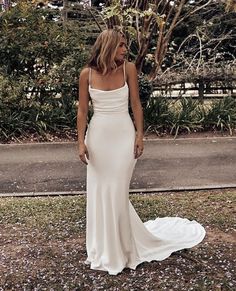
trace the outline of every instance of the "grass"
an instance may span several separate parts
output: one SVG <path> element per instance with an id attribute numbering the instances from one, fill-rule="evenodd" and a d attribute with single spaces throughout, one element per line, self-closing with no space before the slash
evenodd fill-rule
<path id="1" fill-rule="evenodd" d="M 1 198 L 0 203 L 0 243 L 1 247 L 0 282 L 0 290 L 106 290 L 214 290 L 233 290 L 236 283 L 235 272 L 236 255 L 234 251 L 236 238 L 233 230 L 236 223 L 235 207 L 236 197 L 236 190 L 216 190 L 212 191 L 203 191 L 168 193 L 161 193 L 150 195 L 139 194 L 130 196 L 133 205 L 143 221 L 165 216 L 178 216 L 198 220 L 206 229 L 207 235 L 203 242 L 194 248 L 174 253 L 164 261 L 147 263 L 143 263 L 134 270 L 125 269 L 119 276 L 110 276 L 106 272 L 90 270 L 83 262 L 86 258 L 85 243 L 86 204 L 85 196 L 22 198 Z"/>

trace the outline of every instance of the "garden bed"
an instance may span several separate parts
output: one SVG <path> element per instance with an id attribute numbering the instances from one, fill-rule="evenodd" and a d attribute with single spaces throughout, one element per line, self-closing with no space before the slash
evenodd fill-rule
<path id="1" fill-rule="evenodd" d="M 33 143 L 56 142 L 73 142 L 77 141 L 77 130 L 67 130 L 55 133 L 48 133 L 44 135 L 41 135 L 37 133 L 28 133 L 19 137 L 13 137 L 9 140 L 0 142 L 0 144 L 14 144 Z M 230 135 L 228 131 L 198 131 L 190 132 L 184 131 L 175 138 L 208 138 L 223 137 L 227 137 L 236 136 L 236 129 L 233 130 L 233 135 Z M 170 139 L 174 139 L 174 135 L 171 135 L 166 132 L 158 133 L 152 132 L 146 132 L 144 136 L 144 140 L 159 139 L 164 139 L 166 138 Z"/>

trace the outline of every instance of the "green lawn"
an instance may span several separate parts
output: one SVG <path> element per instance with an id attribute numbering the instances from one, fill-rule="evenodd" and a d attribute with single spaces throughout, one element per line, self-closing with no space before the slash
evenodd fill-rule
<path id="1" fill-rule="evenodd" d="M 140 264 L 135 271 L 127 269 L 117 276 L 110 276 L 106 272 L 90 270 L 88 265 L 83 264 L 86 257 L 85 246 L 85 211 L 86 203 L 85 196 L 22 198 L 0 198 L 0 243 L 1 247 L 0 256 L 0 290 L 106 290 L 214 290 L 235 290 L 236 282 L 235 274 L 236 258 L 235 250 L 236 238 L 234 231 L 236 216 L 235 212 L 236 190 L 221 190 L 167 193 L 160 193 L 151 195 L 137 194 L 130 195 L 132 203 L 143 221 L 157 217 L 170 216 L 178 216 L 198 220 L 206 229 L 207 235 L 203 242 L 192 249 L 176 252 L 164 261 Z"/>

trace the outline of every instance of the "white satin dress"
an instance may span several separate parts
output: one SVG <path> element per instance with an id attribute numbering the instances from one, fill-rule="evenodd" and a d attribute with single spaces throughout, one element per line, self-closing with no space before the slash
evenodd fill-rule
<path id="1" fill-rule="evenodd" d="M 110 275 L 116 275 L 127 267 L 133 269 L 142 262 L 155 260 L 160 261 L 170 256 L 172 252 L 195 246 L 202 241 L 205 235 L 205 228 L 196 221 L 178 217 L 158 217 L 154 220 L 149 220 L 143 224 L 129 200 L 129 185 L 135 165 L 137 161 L 134 157 L 135 128 L 128 112 L 129 89 L 126 80 L 123 87 L 114 90 L 106 91 L 93 88 L 89 85 L 89 90 L 92 101 L 94 113 L 87 128 L 85 139 L 89 154 L 87 169 L 87 198 L 86 221 L 86 240 L 87 258 L 85 263 L 90 264 L 90 269 L 107 271 Z"/>

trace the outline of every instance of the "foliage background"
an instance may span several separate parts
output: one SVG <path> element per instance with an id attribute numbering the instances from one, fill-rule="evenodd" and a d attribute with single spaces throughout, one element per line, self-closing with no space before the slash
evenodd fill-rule
<path id="1" fill-rule="evenodd" d="M 49 15 L 47 10 L 37 9 L 25 3 L 21 3 L 6 13 L 1 17 L 0 50 L 0 139 L 8 139 L 12 136 L 18 136 L 26 133 L 35 131 L 42 135 L 47 131 L 55 131 L 75 127 L 77 91 L 77 80 L 79 73 L 85 62 L 87 57 L 86 42 L 86 36 L 80 31 L 80 27 L 75 23 L 59 24 L 49 19 Z"/>
<path id="2" fill-rule="evenodd" d="M 76 136 L 76 117 L 78 94 L 78 77 L 81 69 L 85 64 L 91 46 L 94 42 L 99 31 L 98 23 L 102 29 L 106 26 L 106 21 L 122 12 L 116 6 L 116 1 L 102 12 L 103 20 L 97 10 L 93 8 L 89 11 L 80 6 L 80 19 L 76 21 L 59 22 L 60 13 L 56 10 L 38 8 L 27 1 L 18 1 L 18 4 L 0 15 L 0 142 L 7 142 L 36 133 L 41 140 L 48 140 L 48 136 L 72 132 Z M 214 3 L 192 16 L 187 18 L 174 28 L 158 77 L 158 82 L 165 84 L 176 79 L 198 82 L 200 77 L 208 78 L 208 85 L 213 82 L 208 76 L 224 76 L 222 83 L 232 82 L 232 65 L 235 61 L 235 12 L 231 11 L 226 12 L 223 5 L 218 3 Z M 153 61 L 156 37 L 154 33 L 145 56 L 139 80 L 141 101 L 143 105 L 145 118 L 145 129 L 157 132 L 167 132 L 175 135 L 182 131 L 213 129 L 229 130 L 232 135 L 235 124 L 235 102 L 229 98 L 220 102 L 214 102 L 211 106 L 214 110 L 199 105 L 195 102 L 183 100 L 174 102 L 165 100 L 165 95 L 160 95 L 158 100 L 151 98 L 153 90 L 153 82 L 149 81 L 148 75 L 155 65 Z M 129 59 L 134 60 L 140 56 L 135 32 L 132 22 L 127 22 L 129 16 L 128 12 L 135 14 L 135 10 L 127 10 L 123 19 L 126 30 L 130 32 L 130 50 Z M 141 21 L 150 16 L 149 12 L 140 13 Z"/>

